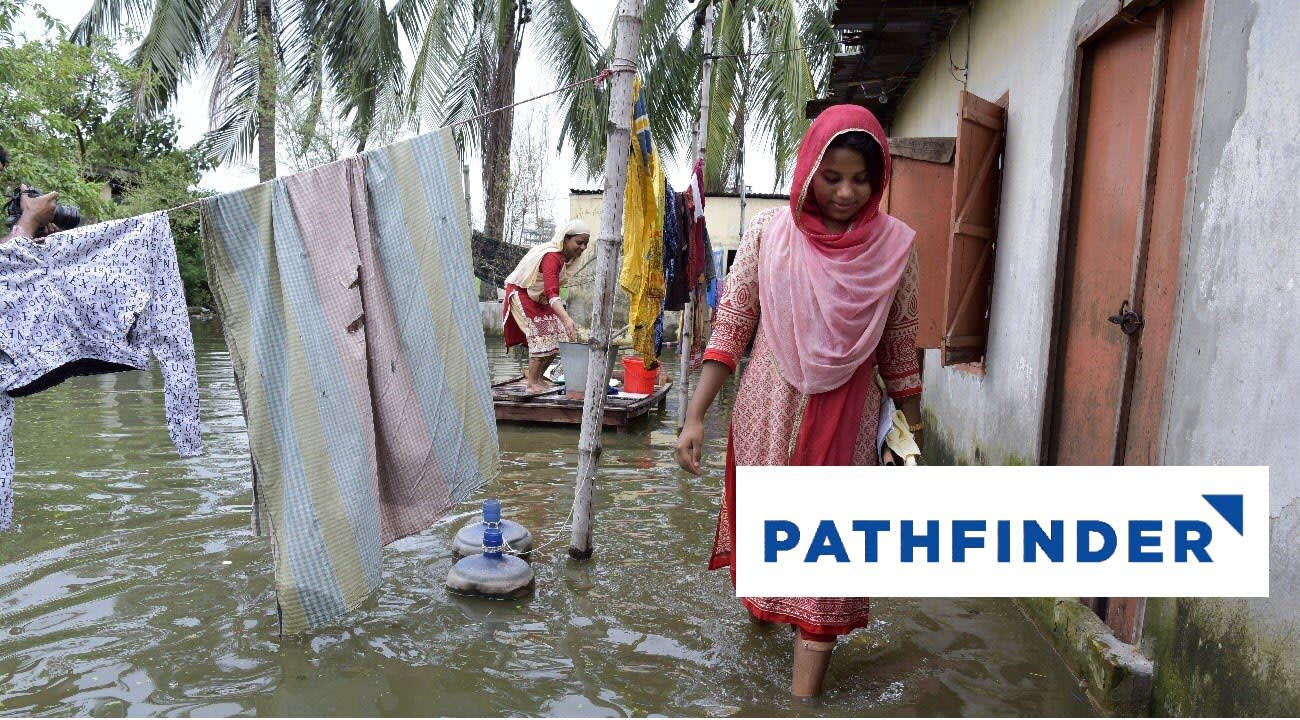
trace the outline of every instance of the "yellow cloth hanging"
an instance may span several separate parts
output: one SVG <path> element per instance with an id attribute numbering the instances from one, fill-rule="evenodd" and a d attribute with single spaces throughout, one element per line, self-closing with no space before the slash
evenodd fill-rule
<path id="1" fill-rule="evenodd" d="M 638 75 L 633 84 L 634 114 L 625 198 L 623 266 L 619 278 L 619 284 L 630 297 L 629 328 L 632 348 L 641 355 L 648 368 L 657 363 L 654 347 L 654 325 L 661 309 L 666 290 L 663 263 L 663 228 L 665 193 L 665 182 L 659 158 L 650 133 L 649 120 L 641 90 L 641 81 Z"/>

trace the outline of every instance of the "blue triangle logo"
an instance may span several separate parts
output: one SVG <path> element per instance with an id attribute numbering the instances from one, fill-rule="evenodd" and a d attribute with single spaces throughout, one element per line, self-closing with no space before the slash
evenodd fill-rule
<path id="1" fill-rule="evenodd" d="M 1240 535 L 1244 535 L 1244 520 L 1243 495 L 1206 495 L 1202 496 Z"/>

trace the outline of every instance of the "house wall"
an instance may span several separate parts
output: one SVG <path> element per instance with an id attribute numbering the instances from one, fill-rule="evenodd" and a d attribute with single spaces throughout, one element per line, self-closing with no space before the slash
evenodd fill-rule
<path id="1" fill-rule="evenodd" d="M 1195 179 L 1184 243 L 1160 445 L 1163 464 L 1216 465 L 1270 465 L 1270 599 L 1152 599 L 1145 633 L 1157 666 L 1156 710 L 1169 714 L 1300 715 L 1300 438 L 1300 362 L 1293 347 L 1300 310 L 1300 247 L 1294 232 L 1300 225 L 1300 133 L 1290 116 L 1300 104 L 1300 46 L 1294 35 L 1300 24 L 1300 4 L 1289 0 L 1214 0 L 1205 56 L 1205 90 L 1192 162 Z"/>
<path id="2" fill-rule="evenodd" d="M 1300 440 L 1300 363 L 1291 347 L 1300 310 L 1300 244 L 1292 237 L 1300 222 L 1300 138 L 1293 115 L 1300 102 L 1300 45 L 1293 36 L 1300 23 L 1300 4 L 1289 0 L 1206 0 L 1208 28 L 1203 44 L 1204 92 L 1194 122 L 1193 156 L 1158 457 L 1163 464 L 1266 464 L 1270 466 L 1271 598 L 1244 600 L 1151 598 L 1142 645 L 1156 663 L 1154 712 L 1162 714 L 1300 714 Z M 1039 462 L 1043 431 L 1056 267 L 1063 207 L 1074 32 L 1084 19 L 1115 0 L 984 0 L 976 3 L 970 27 L 969 91 L 992 101 L 1009 93 L 1007 142 L 987 362 L 983 377 L 941 366 L 937 351 L 927 351 L 924 376 L 928 453 L 949 461 L 998 463 Z M 900 105 L 890 136 L 953 136 L 960 84 L 950 73 L 950 56 L 960 66 L 966 58 L 967 21 L 959 22 Z"/>
<path id="3" fill-rule="evenodd" d="M 706 195 L 705 214 L 711 242 L 714 250 L 726 249 L 735 250 L 738 246 L 740 236 L 739 197 Z M 591 194 L 570 194 L 570 213 L 572 217 L 581 218 L 594 228 L 599 226 L 603 193 Z M 763 197 L 749 197 L 746 201 L 745 215 L 747 219 L 751 219 L 760 212 L 769 208 L 787 205 L 789 200 Z"/>
<path id="4" fill-rule="evenodd" d="M 1041 415 L 1027 410 L 1026 399 L 1041 398 L 1046 381 L 1057 236 L 1061 211 L 1067 105 L 1066 89 L 1074 62 L 1068 50 L 1078 2 L 1045 3 L 1034 0 L 992 0 L 975 4 L 971 28 L 968 91 L 992 101 L 1008 93 L 1007 135 L 986 374 L 981 376 L 941 367 L 938 351 L 927 351 L 925 362 L 925 405 L 936 421 L 927 431 L 927 441 L 944 447 L 954 459 L 995 462 L 1036 460 L 1041 433 Z M 951 47 L 940 47 L 900 105 L 890 136 L 955 136 L 957 127 L 958 94 L 962 87 L 951 71 L 949 57 L 960 66 L 966 62 L 967 20 L 959 21 L 950 34 Z"/>

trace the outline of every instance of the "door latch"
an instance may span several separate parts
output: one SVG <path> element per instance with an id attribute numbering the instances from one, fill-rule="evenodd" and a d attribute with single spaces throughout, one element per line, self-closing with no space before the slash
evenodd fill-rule
<path id="1" fill-rule="evenodd" d="M 1128 299 L 1123 301 L 1116 314 L 1109 317 L 1108 322 L 1119 326 L 1122 332 L 1127 335 L 1132 336 L 1143 327 L 1144 323 L 1142 316 L 1138 313 L 1130 309 Z"/>

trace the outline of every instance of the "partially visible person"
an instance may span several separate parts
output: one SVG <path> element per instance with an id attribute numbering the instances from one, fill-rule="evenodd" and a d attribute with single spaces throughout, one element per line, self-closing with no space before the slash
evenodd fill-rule
<path id="1" fill-rule="evenodd" d="M 33 197 L 28 194 L 29 188 L 25 185 L 19 185 L 21 214 L 1 242 L 18 237 L 37 238 L 58 231 L 58 227 L 53 224 L 57 209 L 58 192 L 53 192 Z M 6 149 L 0 144 L 0 172 L 6 170 L 10 161 L 10 157 Z"/>
<path id="2" fill-rule="evenodd" d="M 506 279 L 503 325 L 504 340 L 507 349 L 526 344 L 529 358 L 525 380 L 529 392 L 544 392 L 549 386 L 543 375 L 558 353 L 560 340 L 577 341 L 577 327 L 565 309 L 560 293 L 578 264 L 578 260 L 589 244 L 590 233 L 584 221 L 574 219 L 559 230 L 552 241 L 534 246 Z"/>
<path id="3" fill-rule="evenodd" d="M 27 185 L 23 185 L 19 187 L 23 194 L 20 198 L 21 214 L 6 237 L 5 241 L 20 237 L 39 238 L 59 230 L 53 225 L 59 193 L 53 192 L 34 197 L 27 195 Z"/>
<path id="4" fill-rule="evenodd" d="M 709 569 L 733 566 L 737 466 L 805 465 L 877 465 L 883 462 L 876 443 L 882 397 L 874 377 L 879 371 L 889 396 L 900 405 L 914 431 L 918 431 L 921 382 L 914 343 L 917 326 L 917 271 L 912 228 L 878 209 L 889 179 L 890 159 L 885 133 L 876 118 L 863 107 L 841 104 L 827 109 L 809 126 L 798 155 L 789 206 L 759 213 L 747 227 L 717 309 L 701 375 L 678 440 L 676 456 L 682 468 L 699 475 L 705 414 L 725 380 L 734 372 L 751 338 L 754 345 L 731 410 L 724 491 Z M 869 624 L 870 599 L 854 597 L 746 597 L 742 603 L 755 620 L 795 626 L 791 691 L 800 698 L 819 694 L 837 637 Z M 794 484 L 784 491 L 792 496 L 802 491 Z"/>

